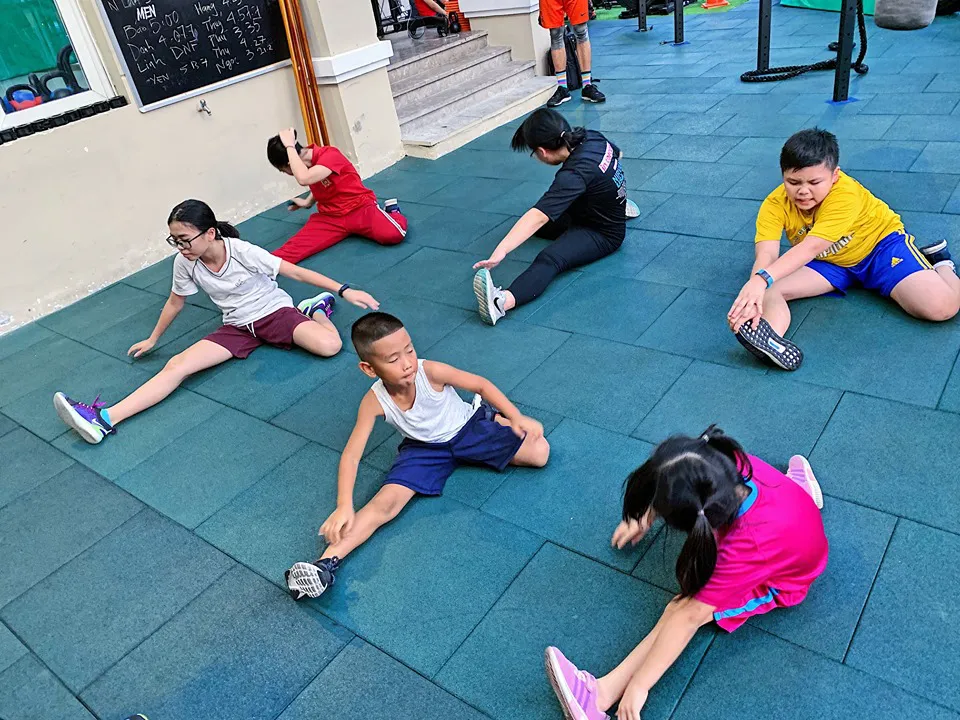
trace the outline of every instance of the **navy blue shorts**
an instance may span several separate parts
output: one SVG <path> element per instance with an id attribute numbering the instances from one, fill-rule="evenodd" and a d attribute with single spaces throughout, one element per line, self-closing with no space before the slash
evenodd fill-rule
<path id="1" fill-rule="evenodd" d="M 867 257 L 853 267 L 843 267 L 821 260 L 814 260 L 807 265 L 830 282 L 839 295 L 844 295 L 851 286 L 861 286 L 867 289 L 875 290 L 885 297 L 889 296 L 898 283 L 912 274 L 932 267 L 915 245 L 914 237 L 904 232 L 897 231 L 883 238 Z"/>
<path id="2" fill-rule="evenodd" d="M 445 443 L 426 443 L 405 438 L 398 447 L 398 454 L 383 484 L 398 484 L 424 495 L 441 495 L 447 480 L 460 464 L 484 465 L 502 471 L 515 456 L 523 442 L 523 438 L 518 437 L 509 426 L 501 425 L 495 421 L 496 411 L 484 402 L 455 437 Z"/>

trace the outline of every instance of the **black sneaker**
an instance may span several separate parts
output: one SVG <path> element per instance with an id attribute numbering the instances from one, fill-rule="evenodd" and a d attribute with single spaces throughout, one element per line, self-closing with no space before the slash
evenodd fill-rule
<path id="1" fill-rule="evenodd" d="M 952 258 L 948 248 L 947 240 L 944 239 L 936 243 L 920 248 L 920 251 L 932 266 L 944 262 L 952 262 Z"/>
<path id="2" fill-rule="evenodd" d="M 321 559 L 313 563 L 298 562 L 284 573 L 289 593 L 297 601 L 307 598 L 317 598 L 335 582 L 335 573 L 341 562 L 339 557 Z"/>
<path id="3" fill-rule="evenodd" d="M 639 10 L 625 10 L 619 14 L 618 19 L 624 20 L 633 19 L 637 19 L 639 16 Z"/>
<path id="4" fill-rule="evenodd" d="M 766 320 L 761 318 L 756 323 L 756 328 L 750 323 L 744 324 L 736 334 L 737 340 L 750 352 L 759 359 L 772 363 L 785 370 L 792 371 L 799 368 L 803 360 L 803 353 L 795 344 L 777 334 Z"/>
<path id="5" fill-rule="evenodd" d="M 582 100 L 594 103 L 602 103 L 606 101 L 605 95 L 597 88 L 595 84 L 591 83 L 583 87 L 581 94 Z"/>
<path id="6" fill-rule="evenodd" d="M 571 95 L 567 88 L 558 85 L 554 93 L 547 102 L 545 106 L 552 108 L 560 105 L 571 100 Z"/>

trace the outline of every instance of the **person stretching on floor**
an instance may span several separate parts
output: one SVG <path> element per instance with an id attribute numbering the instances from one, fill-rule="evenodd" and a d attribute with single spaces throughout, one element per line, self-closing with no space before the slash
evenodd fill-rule
<path id="1" fill-rule="evenodd" d="M 590 10 L 588 0 L 539 0 L 539 24 L 549 31 L 551 43 L 551 58 L 557 81 L 557 87 L 554 93 L 546 102 L 547 107 L 555 107 L 570 100 L 571 96 L 567 86 L 567 58 L 564 40 L 564 29 L 568 17 L 575 36 L 577 57 L 581 71 L 582 81 L 581 99 L 586 102 L 605 103 L 606 97 L 592 82 L 591 69 L 592 53 L 587 24 L 590 17 Z"/>
<path id="2" fill-rule="evenodd" d="M 341 151 L 332 146 L 303 146 L 296 141 L 296 132 L 293 128 L 282 130 L 267 142 L 268 161 L 281 172 L 293 176 L 301 187 L 310 187 L 309 198 L 294 198 L 288 207 L 291 211 L 316 205 L 317 212 L 309 216 L 306 225 L 272 254 L 293 264 L 334 245 L 352 234 L 362 236 L 382 245 L 394 245 L 400 243 L 406 235 L 408 221 L 402 214 L 396 199 L 387 200 L 383 208 L 378 205 L 375 193 L 363 185 L 357 170 Z"/>
<path id="3" fill-rule="evenodd" d="M 476 263 L 473 285 L 481 317 L 488 324 L 495 325 L 508 311 L 540 296 L 553 279 L 562 272 L 593 262 L 617 251 L 624 240 L 627 216 L 635 217 L 640 213 L 635 204 L 627 200 L 624 172 L 619 149 L 598 132 L 572 127 L 558 111 L 542 108 L 533 112 L 516 131 L 510 146 L 517 152 L 527 152 L 548 165 L 561 166 L 551 186 L 534 207 L 523 215 L 486 260 Z M 515 279 L 507 291 L 495 286 L 490 272 L 510 253 L 534 235 L 554 241 L 538 254 L 531 266 Z"/>
<path id="4" fill-rule="evenodd" d="M 618 666 L 599 679 L 573 665 L 555 646 L 545 650 L 546 672 L 568 719 L 601 720 L 608 718 L 607 711 L 618 702 L 617 720 L 637 720 L 652 688 L 679 657 L 700 627 L 714 621 L 723 631 L 732 632 L 752 616 L 799 604 L 828 562 L 828 544 L 819 510 L 822 506 L 822 494 L 808 462 L 801 455 L 791 458 L 786 476 L 758 458 L 746 455 L 739 444 L 712 425 L 700 437 L 673 436 L 658 446 L 647 461 L 628 477 L 621 521 L 612 538 L 615 548 L 638 544 L 659 516 L 669 529 L 688 534 L 675 565 L 680 593 L 669 603 L 655 627 Z"/>
<path id="5" fill-rule="evenodd" d="M 117 404 L 108 407 L 97 398 L 92 404 L 79 402 L 58 391 L 54 396 L 54 406 L 62 421 L 89 443 L 96 444 L 116 431 L 116 425 L 166 399 L 188 376 L 235 358 L 244 359 L 263 343 L 287 349 L 295 345 L 323 358 L 338 354 L 342 345 L 338 331 L 329 319 L 336 299 L 331 292 L 324 292 L 294 307 L 291 297 L 276 284 L 279 275 L 335 292 L 355 306 L 376 309 L 380 304 L 369 294 L 273 256 L 264 249 L 240 240 L 237 230 L 228 223 L 218 221 L 209 206 L 198 200 L 186 200 L 170 211 L 167 242 L 180 252 L 174 257 L 172 290 L 150 337 L 133 345 L 127 353 L 136 359 L 150 352 L 182 309 L 186 298 L 202 288 L 223 313 L 223 326 L 170 359 L 159 373 Z"/>
<path id="6" fill-rule="evenodd" d="M 285 575 L 293 598 L 318 597 L 333 583 L 340 561 L 370 537 L 379 528 L 394 518 L 415 495 L 440 496 L 450 475 L 461 464 L 483 465 L 502 471 L 509 465 L 544 467 L 551 451 L 540 423 L 524 415 L 488 380 L 442 363 L 419 359 L 407 330 L 399 319 L 379 311 L 363 316 L 353 324 L 351 338 L 360 360 L 359 367 L 367 376 L 377 379 L 360 403 L 356 424 L 341 457 L 338 475 L 337 507 L 319 528 L 328 545 L 317 563 L 296 563 Z M 395 460 L 378 493 L 360 510 L 354 513 L 353 492 L 360 461 L 377 417 L 383 418 L 404 437 Z M 476 394 L 473 403 L 466 403 L 456 392 L 456 387 Z"/>
<path id="7" fill-rule="evenodd" d="M 843 296 L 851 286 L 862 286 L 892 299 L 912 317 L 939 322 L 953 318 L 960 308 L 960 282 L 945 239 L 918 249 L 914 237 L 906 232 L 900 216 L 851 177 L 840 171 L 838 138 L 823 129 L 802 130 L 788 139 L 781 152 L 780 162 L 784 183 L 772 192 L 762 204 L 756 220 L 755 259 L 751 275 L 728 312 L 728 322 L 738 341 L 755 356 L 790 371 L 799 368 L 803 358 L 802 350 L 784 337 L 792 321 L 788 301 L 831 293 Z M 780 256 L 780 239 L 785 230 L 791 248 Z"/>

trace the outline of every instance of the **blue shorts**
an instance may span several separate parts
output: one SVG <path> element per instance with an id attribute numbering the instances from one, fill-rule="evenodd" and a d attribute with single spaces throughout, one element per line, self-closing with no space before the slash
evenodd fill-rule
<path id="1" fill-rule="evenodd" d="M 523 442 L 510 427 L 499 424 L 495 421 L 496 410 L 484 402 L 454 438 L 444 443 L 425 443 L 407 438 L 402 441 L 398 448 L 398 454 L 383 484 L 398 484 L 424 495 L 441 495 L 447 480 L 460 464 L 484 465 L 502 471 L 515 456 Z"/>
<path id="2" fill-rule="evenodd" d="M 875 290 L 885 297 L 889 296 L 898 283 L 911 274 L 933 268 L 915 245 L 914 237 L 903 232 L 897 231 L 883 238 L 866 258 L 853 267 L 843 267 L 821 260 L 812 260 L 807 266 L 818 273 L 830 282 L 839 295 L 844 295 L 851 286 L 861 286 L 867 289 Z"/>

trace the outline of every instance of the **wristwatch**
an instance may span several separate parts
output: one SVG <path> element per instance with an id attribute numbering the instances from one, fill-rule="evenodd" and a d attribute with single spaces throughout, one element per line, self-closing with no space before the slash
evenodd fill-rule
<path id="1" fill-rule="evenodd" d="M 774 283 L 774 279 L 772 275 L 764 269 L 759 269 L 755 274 L 763 279 L 766 283 L 769 289 Z"/>
<path id="2" fill-rule="evenodd" d="M 339 289 L 338 291 L 338 295 L 342 298 L 346 290 L 351 289 L 351 287 L 348 283 L 344 283 Z"/>

